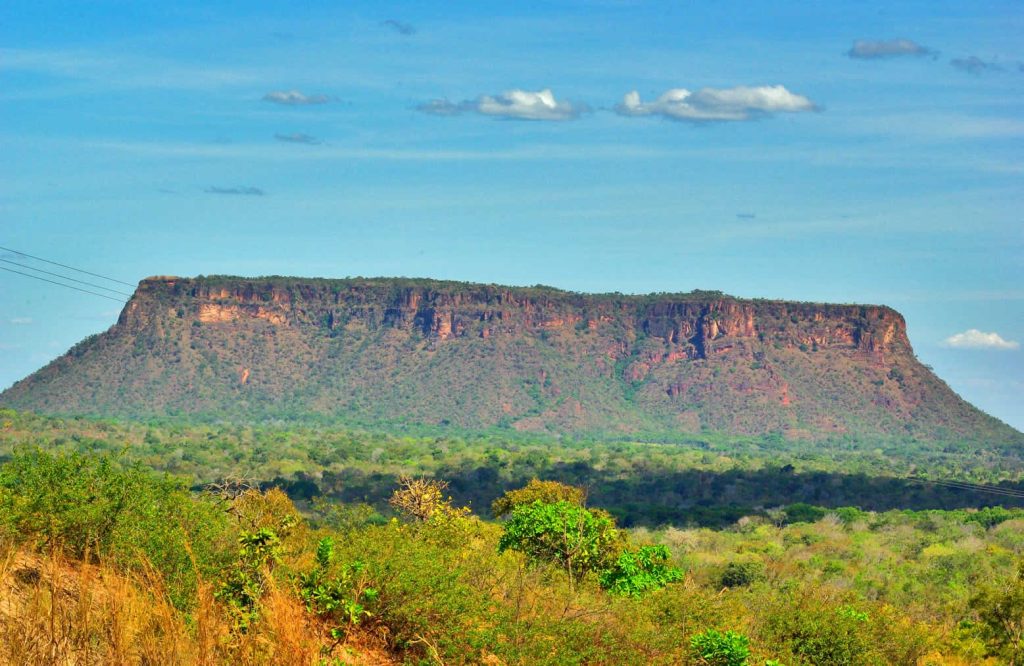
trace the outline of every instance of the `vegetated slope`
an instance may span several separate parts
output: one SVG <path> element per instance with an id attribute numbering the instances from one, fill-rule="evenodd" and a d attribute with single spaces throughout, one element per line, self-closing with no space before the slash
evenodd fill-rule
<path id="1" fill-rule="evenodd" d="M 477 429 L 500 427 L 559 433 L 662 434 L 705 430 L 814 439 L 837 435 L 972 441 L 1014 446 L 1024 443 L 1023 435 L 963 401 L 914 357 L 901 315 L 888 307 L 740 300 L 714 291 L 640 296 L 572 293 L 545 287 L 522 288 L 410 279 L 195 278 L 157 277 L 142 281 L 114 327 L 75 346 L 67 354 L 0 394 L 0 405 L 48 413 L 132 416 L 186 415 L 229 419 L 309 418 L 371 424 L 419 424 Z"/>

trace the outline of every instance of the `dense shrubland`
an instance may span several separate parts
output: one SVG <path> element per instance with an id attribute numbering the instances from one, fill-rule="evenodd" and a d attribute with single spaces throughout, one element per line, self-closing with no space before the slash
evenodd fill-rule
<path id="1" fill-rule="evenodd" d="M 503 522 L 486 521 L 457 504 L 438 481 L 407 476 L 392 488 L 392 502 L 380 511 L 367 505 L 317 501 L 301 513 L 281 490 L 225 481 L 192 493 L 181 482 L 134 464 L 126 455 L 50 453 L 30 448 L 16 450 L 0 470 L 0 663 L 152 663 L 309 664 L 376 663 L 816 665 L 1022 663 L 1024 512 L 1013 510 L 867 512 L 852 508 L 820 513 L 798 506 L 788 519 L 783 512 L 746 517 L 725 528 L 624 528 L 580 491 L 553 483 L 534 483 L 499 498 Z"/>
<path id="2" fill-rule="evenodd" d="M 968 446 L 927 454 L 905 442 L 836 440 L 813 445 L 779 439 L 706 436 L 665 443 L 597 441 L 490 434 L 443 436 L 422 433 L 405 435 L 286 426 L 201 425 L 170 421 L 147 424 L 75 418 L 64 419 L 0 410 L 0 460 L 21 442 L 67 452 L 119 452 L 152 468 L 189 479 L 193 487 L 237 477 L 281 487 L 300 504 L 320 496 L 348 503 L 368 503 L 382 511 L 401 475 L 445 479 L 456 502 L 486 516 L 493 501 L 509 490 L 523 487 L 534 477 L 587 488 L 590 504 L 607 509 L 624 526 L 700 525 L 723 528 L 748 515 L 770 516 L 772 507 L 788 507 L 788 515 L 800 517 L 801 506 L 836 508 L 852 506 L 870 510 L 979 508 L 991 505 L 1024 506 L 1024 500 L 926 484 L 904 478 L 909 475 L 1001 485 L 1023 490 L 1021 458 Z"/>

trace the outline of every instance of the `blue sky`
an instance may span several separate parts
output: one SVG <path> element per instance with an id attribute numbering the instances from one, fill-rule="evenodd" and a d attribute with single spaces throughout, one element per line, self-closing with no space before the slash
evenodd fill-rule
<path id="1" fill-rule="evenodd" d="M 0 245 L 132 282 L 151 274 L 408 275 L 515 284 L 543 283 L 575 290 L 639 292 L 719 289 L 739 296 L 890 304 L 905 314 L 916 353 L 965 398 L 1019 428 L 1024 428 L 1024 61 L 1024 13 L 1019 2 L 942 3 L 608 2 L 303 3 L 301 12 L 283 3 L 5 2 L 0 13 Z M 5 272 L 0 273 L 0 386 L 7 386 L 116 320 L 119 304 Z"/>

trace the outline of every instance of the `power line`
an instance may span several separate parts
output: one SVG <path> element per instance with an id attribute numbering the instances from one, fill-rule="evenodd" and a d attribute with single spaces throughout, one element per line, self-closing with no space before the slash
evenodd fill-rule
<path id="1" fill-rule="evenodd" d="M 979 488 L 972 486 L 963 486 L 956 484 L 945 484 L 932 482 L 933 485 L 942 488 L 947 488 L 951 490 L 962 490 L 971 493 L 981 493 L 991 495 L 998 495 L 1002 497 L 1012 497 L 1016 499 L 1024 499 L 1024 494 L 997 488 Z"/>
<path id="2" fill-rule="evenodd" d="M 39 261 L 92 276 L 131 287 L 135 287 L 137 285 L 94 273 L 46 259 L 28 254 L 17 250 L 0 246 L 0 250 L 11 252 L 21 256 L 30 258 Z"/>
<path id="3" fill-rule="evenodd" d="M 984 492 L 994 492 L 1018 495 L 1024 497 L 1024 491 L 1017 488 L 1012 488 L 1000 486 L 981 485 L 963 481 L 953 480 L 938 480 L 932 481 L 921 479 L 927 482 L 941 485 L 945 485 Z"/>
<path id="4" fill-rule="evenodd" d="M 914 477 L 908 477 L 909 480 L 925 484 L 929 484 L 937 486 L 974 492 L 985 493 L 1020 499 L 1024 499 L 1024 492 L 1015 489 L 991 486 L 987 486 L 952 480 L 932 480 Z"/>
<path id="5" fill-rule="evenodd" d="M 83 289 L 66 284 L 47 279 L 39 276 L 7 268 L 0 266 L 0 270 L 11 272 L 67 288 L 105 298 L 121 303 L 126 303 L 123 300 L 104 294 Z"/>
<path id="6" fill-rule="evenodd" d="M 65 280 L 81 284 L 128 297 L 132 295 L 110 288 L 84 281 L 41 269 L 0 258 L 0 262 L 2 262 L 55 277 Z"/>
<path id="7" fill-rule="evenodd" d="M 973 484 L 966 482 L 947 480 L 932 480 L 920 478 L 910 477 L 910 480 L 925 484 L 929 484 L 938 486 L 977 492 L 996 494 L 1015 497 L 1024 498 L 1024 492 L 1010 488 Z"/>

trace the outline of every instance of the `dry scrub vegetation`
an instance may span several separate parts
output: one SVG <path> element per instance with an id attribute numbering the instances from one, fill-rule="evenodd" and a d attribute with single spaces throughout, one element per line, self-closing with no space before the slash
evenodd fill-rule
<path id="1" fill-rule="evenodd" d="M 825 666 L 1023 664 L 1024 577 L 1014 569 L 1024 550 L 1023 524 L 1014 511 L 864 513 L 853 509 L 824 515 L 812 507 L 792 507 L 792 516 L 746 519 L 725 530 L 693 529 L 621 530 L 608 512 L 587 508 L 583 492 L 551 482 L 535 482 L 501 498 L 497 512 L 508 516 L 503 524 L 484 521 L 452 504 L 439 483 L 407 477 L 393 497 L 400 514 L 386 519 L 367 506 L 318 503 L 303 516 L 282 491 L 229 483 L 194 494 L 177 481 L 106 457 L 20 452 L 0 468 L 0 663 L 7 664 L 460 664 L 672 664 L 714 666 Z"/>

